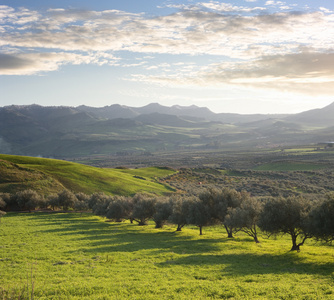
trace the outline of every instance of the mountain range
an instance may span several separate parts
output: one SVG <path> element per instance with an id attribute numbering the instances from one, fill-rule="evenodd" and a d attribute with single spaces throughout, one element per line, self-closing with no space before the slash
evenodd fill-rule
<path id="1" fill-rule="evenodd" d="M 214 149 L 282 147 L 294 145 L 329 142 L 334 140 L 334 103 L 320 109 L 311 110 L 296 114 L 254 114 L 246 115 L 226 113 L 217 114 L 204 107 L 176 105 L 169 107 L 154 103 L 141 107 L 130 107 L 117 104 L 100 108 L 84 106 L 73 107 L 59 106 L 45 107 L 37 105 L 20 106 L 16 105 L 0 107 L 0 153 L 61 158 L 67 158 L 100 154 L 121 155 L 131 155 L 135 153 L 153 153 L 157 151 L 180 150 L 185 149 L 189 150 Z"/>

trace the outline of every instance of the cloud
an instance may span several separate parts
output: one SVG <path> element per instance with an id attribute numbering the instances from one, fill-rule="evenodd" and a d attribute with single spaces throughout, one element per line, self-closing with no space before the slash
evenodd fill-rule
<path id="1" fill-rule="evenodd" d="M 28 75 L 39 74 L 42 72 L 46 72 L 58 70 L 62 65 L 69 64 L 79 65 L 80 64 L 95 64 L 102 65 L 110 62 L 110 57 L 106 58 L 103 53 L 99 58 L 95 55 L 84 55 L 72 53 L 60 52 L 50 52 L 46 53 L 32 53 L 0 54 L 0 75 Z M 115 63 L 117 60 L 115 57 L 114 59 Z"/>
<path id="2" fill-rule="evenodd" d="M 276 55 L 264 56 L 256 60 L 236 63 L 231 62 L 211 65 L 199 72 L 193 73 L 191 77 L 181 73 L 168 76 L 142 77 L 136 79 L 150 81 L 165 85 L 178 85 L 209 86 L 220 85 L 224 86 L 229 85 L 240 86 L 244 86 L 261 89 L 275 89 L 281 91 L 295 92 L 307 94 L 319 94 L 328 95 L 334 93 L 334 51 L 325 53 L 320 53 L 308 51 L 298 53 L 285 55 Z"/>
<path id="3" fill-rule="evenodd" d="M 156 54 L 183 55 L 210 55 L 216 60 L 234 61 L 236 66 L 247 60 L 259 63 L 263 57 L 275 57 L 292 55 L 300 52 L 300 44 L 320 54 L 330 51 L 334 43 L 334 15 L 323 8 L 315 12 L 279 11 L 271 14 L 262 7 L 255 8 L 233 5 L 216 1 L 209 2 L 200 2 L 195 5 L 168 5 L 178 9 L 172 14 L 151 17 L 139 13 L 135 14 L 117 10 L 96 11 L 71 9 L 52 9 L 37 12 L 23 8 L 16 9 L 6 6 L 0 6 L 0 50 L 7 65 L 1 72 L 20 74 L 37 74 L 39 67 L 42 72 L 57 70 L 61 65 L 84 63 L 107 64 L 113 65 L 116 61 L 113 53 L 132 52 L 147 54 L 151 56 Z M 267 5 L 282 6 L 286 3 L 279 1 L 267 1 Z M 154 69 L 149 63 L 142 66 L 143 70 Z M 119 60 L 120 65 L 128 66 L 134 64 Z M 34 59 L 40 59 L 39 63 Z"/>

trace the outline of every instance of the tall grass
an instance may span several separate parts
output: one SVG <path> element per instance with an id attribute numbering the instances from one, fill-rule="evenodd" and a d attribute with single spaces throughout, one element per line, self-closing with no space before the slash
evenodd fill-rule
<path id="1" fill-rule="evenodd" d="M 241 234 L 234 239 L 227 239 L 224 230 L 220 227 L 205 228 L 203 236 L 199 236 L 197 228 L 189 227 L 178 233 L 172 225 L 158 230 L 151 224 L 145 227 L 127 223 L 110 223 L 101 218 L 87 214 L 47 214 L 43 213 L 25 214 L 8 213 L 0 225 L 0 299 L 172 299 L 332 299 L 334 295 L 333 279 L 334 263 L 333 258 L 334 252 L 332 247 L 309 242 L 299 253 L 288 252 L 290 245 L 289 239 L 262 239 L 260 244 L 256 244 L 249 238 Z"/>

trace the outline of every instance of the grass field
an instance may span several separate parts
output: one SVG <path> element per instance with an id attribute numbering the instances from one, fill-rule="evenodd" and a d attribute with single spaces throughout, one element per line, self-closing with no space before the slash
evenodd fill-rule
<path id="1" fill-rule="evenodd" d="M 11 177 L 22 177 L 22 173 L 24 173 L 25 180 L 17 180 L 21 183 L 25 184 L 25 188 L 33 184 L 35 189 L 39 190 L 43 193 L 48 193 L 49 190 L 53 191 L 50 184 L 46 186 L 43 176 L 41 178 L 31 177 L 33 173 L 44 174 L 48 175 L 48 180 L 52 179 L 60 185 L 74 192 L 83 192 L 87 194 L 91 194 L 95 192 L 104 192 L 108 194 L 129 195 L 133 195 L 138 192 L 149 192 L 159 194 L 169 193 L 173 191 L 171 188 L 158 182 L 157 178 L 176 172 L 170 169 L 158 168 L 144 168 L 140 170 L 127 170 L 100 168 L 59 160 L 20 156 L 4 155 L 0 155 L 0 159 L 16 164 L 20 167 L 15 170 L 17 174 L 11 174 Z M 11 185 L 12 181 L 3 183 L 2 190 Z M 1 170 L 4 178 L 4 172 L 8 172 L 8 168 L 4 167 Z M 135 177 L 138 173 L 144 180 Z M 14 186 L 15 190 L 17 190 L 17 186 Z M 1 187 L 1 179 L 0 181 L 0 189 Z"/>
<path id="2" fill-rule="evenodd" d="M 187 227 L 181 232 L 175 232 L 175 227 L 168 226 L 162 229 L 155 229 L 153 224 L 144 227 L 128 223 L 111 223 L 90 214 L 60 213 L 56 214 L 38 213 L 9 213 L 2 220 L 0 226 L 0 299 L 201 299 L 333 299 L 334 295 L 334 251 L 333 247 L 307 242 L 300 252 L 288 252 L 291 246 L 289 238 L 267 239 L 261 238 L 261 244 L 255 244 L 252 239 L 240 234 L 234 239 L 227 239 L 224 230 L 220 227 L 204 228 L 204 236 L 199 236 L 197 228 Z"/>

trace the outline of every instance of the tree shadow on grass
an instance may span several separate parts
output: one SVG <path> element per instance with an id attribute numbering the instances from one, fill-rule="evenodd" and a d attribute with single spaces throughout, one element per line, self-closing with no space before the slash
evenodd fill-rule
<path id="1" fill-rule="evenodd" d="M 157 230 L 151 227 L 147 230 L 143 230 L 137 224 L 100 222 L 102 220 L 91 218 L 83 218 L 79 215 L 71 214 L 56 214 L 51 216 L 46 214 L 37 216 L 41 225 L 56 226 L 54 228 L 39 231 L 55 233 L 62 236 L 73 236 L 73 240 L 79 240 L 83 241 L 81 247 L 68 253 L 74 253 L 78 251 L 95 254 L 119 252 L 134 252 L 142 250 L 150 250 L 151 255 L 166 253 L 173 253 L 183 255 L 172 260 L 167 260 L 156 265 L 164 268 L 173 265 L 192 265 L 196 266 L 215 265 L 222 265 L 223 274 L 240 276 L 256 274 L 285 274 L 289 273 L 304 274 L 315 274 L 325 276 L 331 276 L 334 269 L 334 262 L 322 264 L 307 262 L 295 252 L 289 252 L 279 255 L 248 253 L 239 253 L 231 254 L 231 248 L 228 248 L 229 253 L 222 254 L 222 243 L 229 243 L 230 240 L 222 236 L 221 238 L 212 238 L 204 236 L 200 237 L 181 232 Z M 254 243 L 251 239 L 242 243 Z"/>
<path id="2" fill-rule="evenodd" d="M 95 253 L 112 252 L 133 252 L 141 250 L 156 250 L 160 252 L 174 252 L 179 254 L 190 253 L 197 253 L 210 252 L 219 250 L 219 244 L 225 241 L 222 239 L 212 239 L 204 237 L 200 239 L 191 235 L 186 235 L 182 232 L 168 231 L 164 231 L 157 229 L 152 229 L 151 225 L 148 232 L 143 230 L 136 224 L 102 222 L 97 219 L 84 219 L 64 214 L 50 216 L 43 215 L 41 223 L 49 227 L 55 226 L 51 229 L 40 229 L 39 231 L 59 234 L 57 235 L 73 236 L 73 239 L 85 241 L 85 246 L 76 250 L 79 251 Z"/>
<path id="3" fill-rule="evenodd" d="M 172 260 L 172 262 L 168 261 L 158 264 L 162 267 L 169 267 L 171 263 L 175 265 L 195 265 L 199 266 L 210 265 L 222 265 L 224 274 L 234 276 L 232 275 L 241 276 L 252 275 L 256 274 L 260 275 L 265 274 L 306 274 L 328 276 L 332 276 L 334 266 L 334 262 L 329 262 L 325 264 L 319 264 L 306 262 L 301 258 L 297 257 L 294 253 L 290 252 L 282 255 L 270 255 L 266 254 L 262 255 L 258 255 L 253 253 L 240 254 L 212 255 L 207 254 L 201 255 L 191 255 Z"/>

